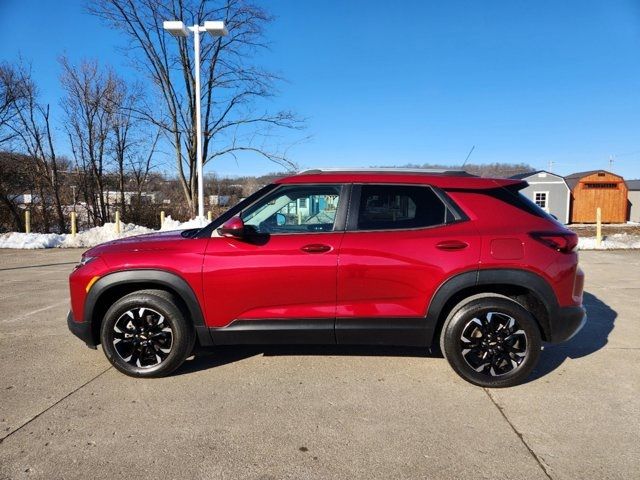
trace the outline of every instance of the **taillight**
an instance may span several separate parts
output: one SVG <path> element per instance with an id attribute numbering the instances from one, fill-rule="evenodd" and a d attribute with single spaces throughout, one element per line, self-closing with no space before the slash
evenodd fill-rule
<path id="1" fill-rule="evenodd" d="M 570 232 L 563 233 L 553 232 L 531 232 L 530 236 L 536 240 L 557 251 L 564 253 L 569 253 L 576 250 L 578 243 L 578 238 L 577 234 Z"/>

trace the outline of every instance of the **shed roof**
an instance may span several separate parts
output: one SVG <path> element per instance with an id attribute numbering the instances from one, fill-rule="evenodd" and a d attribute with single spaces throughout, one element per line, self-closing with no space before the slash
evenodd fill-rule
<path id="1" fill-rule="evenodd" d="M 519 174 L 513 175 L 510 177 L 508 178 L 517 179 L 521 179 L 526 178 L 530 176 L 535 175 L 541 172 L 543 172 L 543 170 L 537 170 L 533 171 L 525 172 Z"/>
<path id="2" fill-rule="evenodd" d="M 534 171 L 526 172 L 514 175 L 509 178 L 516 179 L 524 179 L 542 173 L 546 173 L 546 174 L 554 176 L 554 177 L 563 178 L 561 175 L 550 172 L 546 170 L 536 170 Z"/>
<path id="3" fill-rule="evenodd" d="M 626 183 L 629 190 L 638 191 L 640 191 L 640 179 L 635 179 L 633 180 L 627 180 Z"/>
<path id="4" fill-rule="evenodd" d="M 569 175 L 565 176 L 565 180 L 568 185 L 572 191 L 575 186 L 580 180 L 581 178 L 602 172 L 622 178 L 621 176 L 611 172 L 604 170 L 600 169 L 598 170 L 593 170 L 580 172 L 576 172 Z"/>

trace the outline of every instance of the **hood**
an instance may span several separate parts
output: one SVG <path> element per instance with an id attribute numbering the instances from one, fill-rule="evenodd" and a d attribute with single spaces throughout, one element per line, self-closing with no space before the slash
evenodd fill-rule
<path id="1" fill-rule="evenodd" d="M 187 230 L 171 231 L 157 232 L 128 237 L 110 241 L 98 245 L 85 252 L 84 256 L 97 256 L 101 254 L 128 251 L 137 251 L 160 250 L 175 248 L 176 242 L 180 242 L 189 239 L 181 234 Z"/>

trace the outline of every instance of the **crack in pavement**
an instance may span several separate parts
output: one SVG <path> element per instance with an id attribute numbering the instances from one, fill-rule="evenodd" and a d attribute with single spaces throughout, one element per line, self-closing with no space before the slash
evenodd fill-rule
<path id="1" fill-rule="evenodd" d="M 61 398 L 45 409 L 34 416 L 12 431 L 10 431 L 7 435 L 0 439 L 0 445 L 7 439 L 17 432 L 19 431 L 36 419 L 44 414 L 86 386 L 113 368 L 114 367 L 110 366 L 104 370 L 78 387 L 73 390 Z"/>
<path id="2" fill-rule="evenodd" d="M 46 267 L 64 265 L 74 265 L 79 263 L 77 261 L 73 261 L 71 262 L 66 262 L 47 264 L 32 265 L 15 267 L 1 268 L 0 267 L 0 271 L 20 270 L 21 269 L 35 268 Z"/>
<path id="3" fill-rule="evenodd" d="M 9 323 L 21 321 L 31 316 L 53 308 L 61 306 L 70 303 L 67 298 L 66 300 L 59 302 L 34 310 L 23 315 L 18 317 L 5 319 L 0 319 L 0 323 Z"/>
<path id="4" fill-rule="evenodd" d="M 533 458 L 543 471 L 546 476 L 549 480 L 553 480 L 553 478 L 548 471 L 544 463 L 538 455 L 534 451 L 525 440 L 523 436 L 517 429 L 507 416 L 503 409 L 492 395 L 489 389 L 483 388 L 487 395 L 491 401 L 496 407 L 502 416 L 509 425 L 513 431 L 518 437 Z"/>

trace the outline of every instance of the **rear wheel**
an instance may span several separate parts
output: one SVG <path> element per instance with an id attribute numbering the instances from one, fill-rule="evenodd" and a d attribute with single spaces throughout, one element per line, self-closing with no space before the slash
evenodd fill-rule
<path id="1" fill-rule="evenodd" d="M 101 328 L 101 341 L 105 354 L 114 367 L 127 375 L 139 377 L 157 377 L 167 375 L 180 366 L 191 352 L 195 341 L 195 337 L 192 326 L 188 323 L 172 295 L 166 292 L 157 290 L 145 290 L 129 294 L 114 303 L 105 315 Z"/>
<path id="2" fill-rule="evenodd" d="M 441 337 L 441 348 L 444 355 L 456 373 L 473 384 L 485 387 L 509 387 L 519 384 L 527 378 L 537 363 L 541 348 L 541 336 L 536 320 L 522 305 L 507 297 L 493 294 L 473 297 L 454 308 L 444 324 Z"/>

